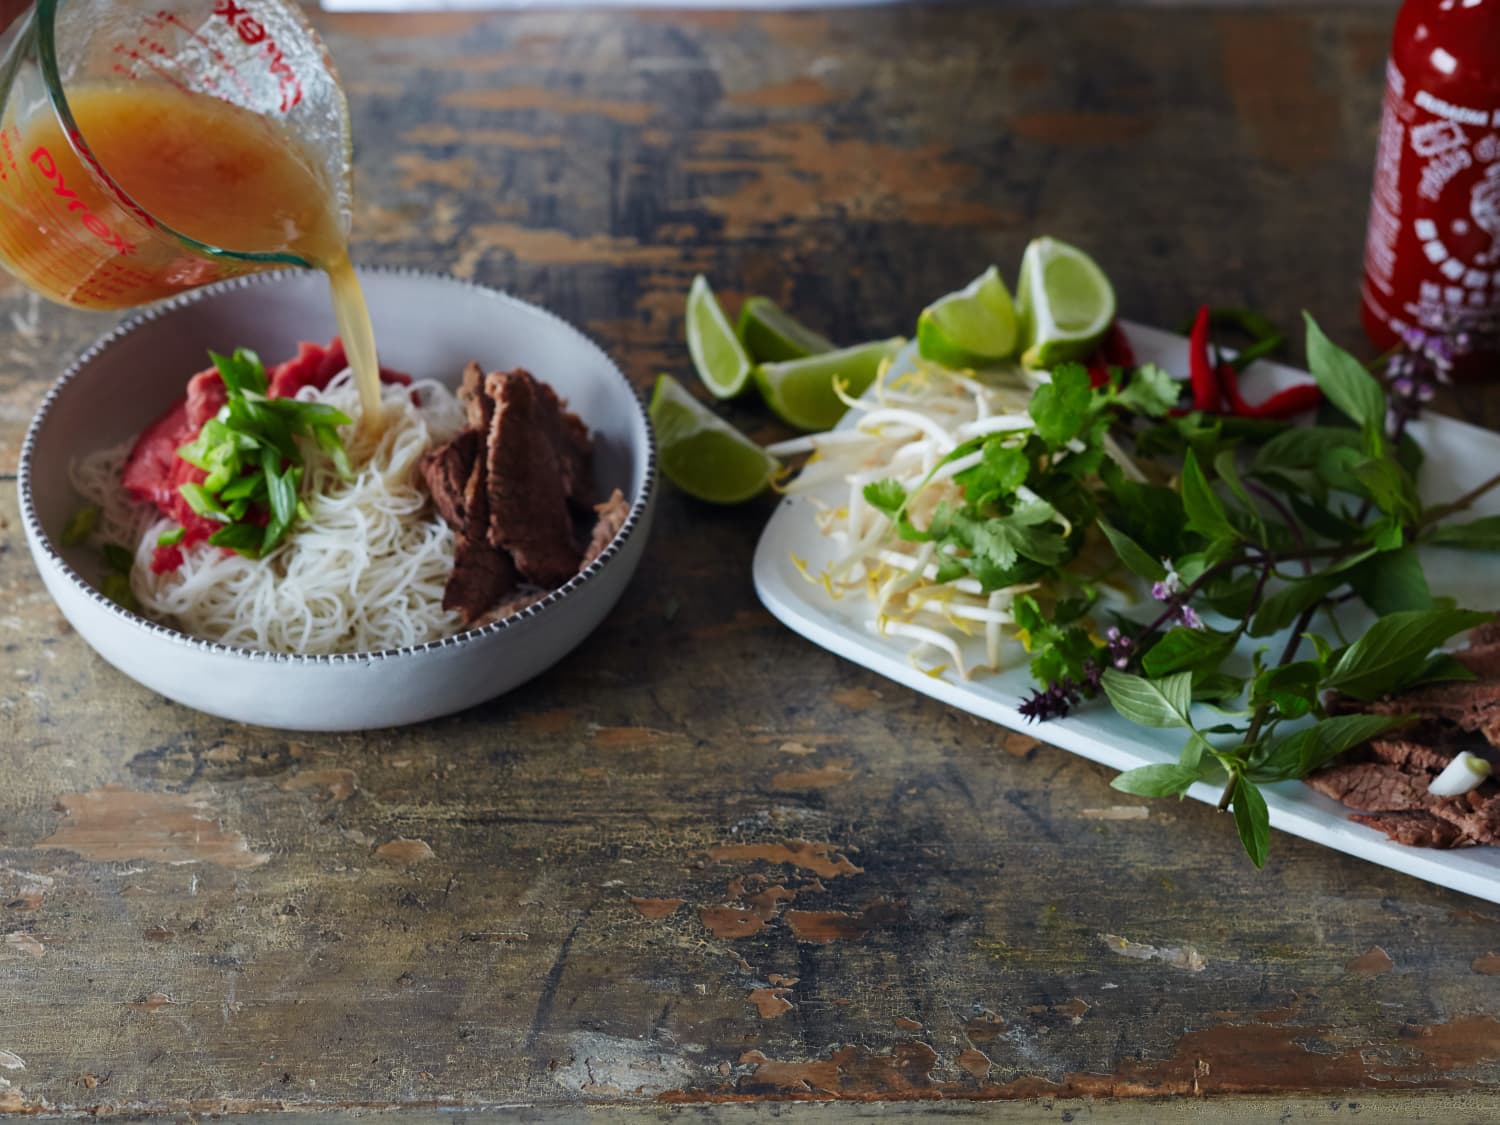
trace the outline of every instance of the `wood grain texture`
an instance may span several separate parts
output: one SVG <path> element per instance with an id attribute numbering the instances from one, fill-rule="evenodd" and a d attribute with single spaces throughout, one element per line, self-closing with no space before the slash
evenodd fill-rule
<path id="1" fill-rule="evenodd" d="M 216 1113 L 530 1105 L 529 1120 L 561 1119 L 578 1104 L 709 1103 L 708 1120 L 741 1120 L 745 1102 L 904 1100 L 962 1119 L 974 1100 L 1210 1094 L 1243 1097 L 1224 1114 L 1329 1121 L 1359 1109 L 1374 1120 L 1461 1119 L 1500 1078 L 1499 910 L 1278 834 L 1265 872 L 1249 869 L 1226 821 L 1204 806 L 1128 801 L 1108 788 L 1109 771 L 956 713 L 829 656 L 778 627 L 753 599 L 747 561 L 770 504 L 723 512 L 665 493 L 649 555 L 617 611 L 587 645 L 531 686 L 467 714 L 407 731 L 299 737 L 219 723 L 153 697 L 95 658 L 65 626 L 24 555 L 12 483 L 0 483 L 0 1110 Z M 978 4 L 821 15 L 352 17 L 324 21 L 351 95 L 358 142 L 357 258 L 457 272 L 547 305 L 603 340 L 643 387 L 659 368 L 682 372 L 681 303 L 693 273 L 708 271 L 728 299 L 766 292 L 841 341 L 900 333 L 923 302 L 1047 231 L 1090 247 L 1116 280 L 1127 316 L 1173 325 L 1197 302 L 1258 305 L 1287 322 L 1305 305 L 1350 340 L 1388 9 L 1018 11 Z M 0 297 L 0 472 L 12 471 L 24 425 L 60 361 L 103 327 L 100 319 L 39 306 L 11 285 Z M 1120 1120 L 1176 1120 L 1182 1111 L 1153 1101 L 1118 1106 Z M 764 437 L 780 432 L 751 404 L 728 414 Z M 1497 423 L 1495 396 L 1466 391 L 1466 413 Z M 1049 1118 L 1087 1105 L 1049 1100 Z"/>

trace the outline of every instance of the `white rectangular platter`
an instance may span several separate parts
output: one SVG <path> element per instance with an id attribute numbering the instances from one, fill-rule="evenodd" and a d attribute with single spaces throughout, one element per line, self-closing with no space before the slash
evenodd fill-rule
<path id="1" fill-rule="evenodd" d="M 1066 719 L 1031 725 L 1016 709 L 1032 685 L 1020 645 L 1008 641 L 1000 673 L 964 682 L 951 674 L 936 679 L 910 665 L 903 642 L 875 636 L 868 627 L 871 615 L 864 601 L 851 595 L 835 602 L 820 585 L 808 581 L 792 562 L 795 555 L 816 575 L 834 555 L 834 543 L 819 531 L 807 497 L 783 499 L 762 534 L 754 559 L 754 579 L 761 602 L 785 625 L 818 645 L 912 689 L 1007 728 L 1023 730 L 1061 748 L 1117 770 L 1176 760 L 1180 732 L 1145 730 L 1116 715 L 1103 700 L 1083 706 Z M 1444 851 L 1406 847 L 1389 842 L 1382 833 L 1348 821 L 1349 810 L 1294 781 L 1264 787 L 1273 827 L 1430 882 L 1500 904 L 1500 848 L 1486 847 Z M 1420 479 L 1424 500 L 1451 499 L 1493 474 L 1500 465 L 1500 435 L 1453 419 L 1433 415 L 1414 424 L 1411 431 L 1427 455 Z M 1500 558 L 1487 554 L 1434 549 L 1423 556 L 1433 594 L 1454 596 L 1462 606 L 1479 609 L 1500 609 Z M 1187 340 L 1147 326 L 1125 324 L 1139 363 L 1153 362 L 1180 376 L 1187 368 Z M 1275 388 L 1308 379 L 1306 373 L 1262 362 L 1245 373 L 1246 396 L 1254 401 Z M 1470 516 L 1500 514 L 1500 497 L 1492 493 L 1474 508 Z M 1219 788 L 1199 782 L 1188 795 L 1211 804 L 1219 800 Z M 820 499 L 837 506 L 847 489 L 837 482 Z M 969 666 L 983 664 L 982 646 L 964 654 Z M 900 359 L 888 378 L 898 378 L 904 366 Z"/>

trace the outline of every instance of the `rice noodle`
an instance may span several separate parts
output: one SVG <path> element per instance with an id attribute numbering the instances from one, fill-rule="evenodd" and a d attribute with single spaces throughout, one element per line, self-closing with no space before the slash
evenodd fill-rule
<path id="1" fill-rule="evenodd" d="M 380 428 L 344 427 L 342 433 L 356 475 L 345 482 L 322 452 L 306 444 L 303 496 L 310 517 L 296 522 L 284 542 L 265 559 L 248 559 L 202 543 L 185 550 L 183 566 L 163 575 L 152 574 L 150 565 L 158 534 L 175 526 L 150 506 L 130 500 L 120 483 L 120 471 L 133 442 L 88 456 L 71 467 L 74 488 L 101 509 L 98 539 L 133 546 L 132 591 L 147 616 L 197 637 L 270 652 L 320 654 L 375 651 L 437 640 L 463 628 L 459 615 L 442 609 L 442 593 L 453 564 L 454 532 L 434 514 L 416 468 L 423 451 L 452 437 L 464 425 L 464 409 L 446 385 L 424 380 L 411 387 L 385 385 L 382 397 L 383 424 Z M 360 400 L 348 371 L 334 378 L 324 391 L 304 387 L 297 398 L 327 404 L 357 418 Z"/>

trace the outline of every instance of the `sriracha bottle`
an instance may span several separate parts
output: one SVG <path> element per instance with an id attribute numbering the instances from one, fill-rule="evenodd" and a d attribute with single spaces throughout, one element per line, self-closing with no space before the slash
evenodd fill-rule
<path id="1" fill-rule="evenodd" d="M 1362 295 L 1362 320 L 1369 338 L 1383 351 L 1395 345 L 1406 328 L 1469 335 L 1481 351 L 1460 364 L 1459 375 L 1499 374 L 1500 331 L 1500 0 L 1406 0 L 1395 21 L 1368 226 Z"/>

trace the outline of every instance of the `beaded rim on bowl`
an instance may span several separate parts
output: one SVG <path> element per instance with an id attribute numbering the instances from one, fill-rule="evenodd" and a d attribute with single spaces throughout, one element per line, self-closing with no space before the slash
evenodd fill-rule
<path id="1" fill-rule="evenodd" d="M 22 523 L 29 537 L 80 593 L 120 620 L 171 641 L 205 653 L 257 661 L 308 664 L 370 663 L 460 648 L 530 621 L 584 587 L 617 556 L 639 527 L 653 499 L 658 478 L 655 436 L 645 403 L 613 359 L 592 337 L 548 310 L 500 291 L 446 274 L 406 267 L 360 267 L 360 274 L 400 277 L 464 287 L 501 302 L 541 315 L 596 350 L 637 408 L 636 420 L 645 439 L 645 469 L 638 495 L 633 498 L 627 518 L 607 548 L 582 571 L 532 604 L 503 619 L 435 641 L 389 649 L 337 654 L 304 654 L 271 652 L 197 638 L 129 611 L 104 596 L 63 558 L 42 526 L 32 498 L 31 479 L 34 451 L 42 425 L 55 400 L 83 369 L 114 344 L 146 324 L 212 296 L 307 275 L 307 270 L 285 270 L 241 275 L 174 297 L 130 317 L 79 354 L 50 388 L 29 425 L 21 447 L 17 479 Z"/>

